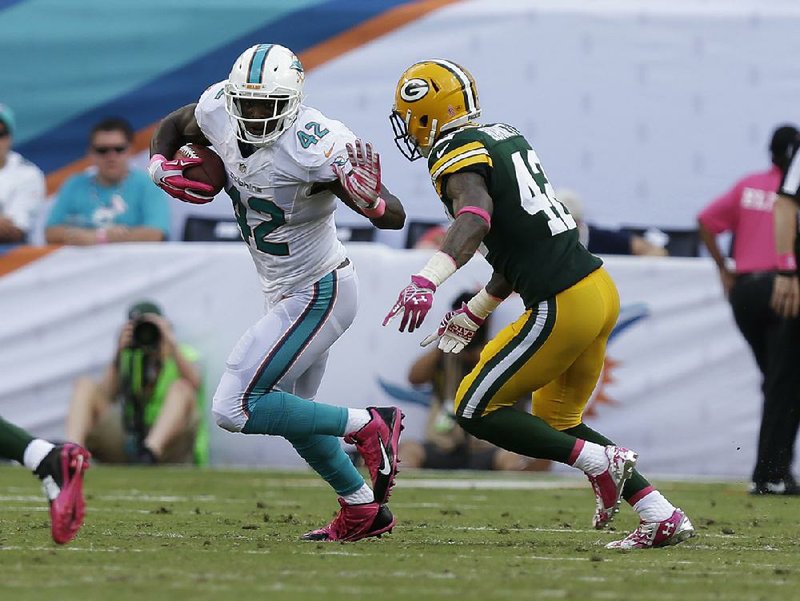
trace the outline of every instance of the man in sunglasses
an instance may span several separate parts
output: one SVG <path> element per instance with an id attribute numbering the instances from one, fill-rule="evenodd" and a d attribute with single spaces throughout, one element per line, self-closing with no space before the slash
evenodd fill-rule
<path id="1" fill-rule="evenodd" d="M 25 242 L 35 219 L 36 213 L 42 205 L 45 195 L 45 182 L 43 172 L 36 166 L 11 149 L 15 123 L 14 113 L 6 106 L 0 103 L 0 244 L 12 244 Z"/>
<path id="2" fill-rule="evenodd" d="M 92 128 L 89 139 L 89 156 L 93 167 L 69 178 L 62 187 L 48 217 L 45 233 L 46 242 L 54 244 L 89 245 L 122 242 L 152 242 L 163 241 L 168 237 L 170 225 L 170 213 L 167 199 L 161 190 L 153 187 L 147 174 L 142 171 L 130 168 L 129 163 L 133 132 L 130 124 L 122 118 L 106 118 Z"/>

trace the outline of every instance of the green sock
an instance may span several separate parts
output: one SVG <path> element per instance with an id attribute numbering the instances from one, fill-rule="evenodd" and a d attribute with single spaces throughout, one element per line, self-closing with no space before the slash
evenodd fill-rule
<path id="1" fill-rule="evenodd" d="M 34 438 L 25 431 L 1 418 L 0 419 L 0 457 L 6 459 L 15 460 L 23 464 L 24 451 Z"/>
<path id="2" fill-rule="evenodd" d="M 567 464 L 577 440 L 574 436 L 561 432 L 553 428 L 542 419 L 525 412 L 508 407 L 503 407 L 479 418 L 467 419 L 459 416 L 458 423 L 469 433 L 505 449 L 528 457 L 552 460 Z"/>
<path id="3" fill-rule="evenodd" d="M 616 444 L 599 433 L 593 430 L 582 422 L 577 426 L 563 431 L 573 436 L 592 442 L 606 446 Z M 652 485 L 637 471 L 634 470 L 632 477 L 626 483 L 623 489 L 623 497 L 627 500 L 640 491 Z"/>

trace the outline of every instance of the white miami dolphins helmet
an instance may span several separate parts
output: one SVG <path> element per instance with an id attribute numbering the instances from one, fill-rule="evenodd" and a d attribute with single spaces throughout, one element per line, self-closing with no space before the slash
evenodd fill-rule
<path id="1" fill-rule="evenodd" d="M 301 63 L 295 54 L 283 46 L 272 44 L 258 44 L 247 49 L 236 59 L 224 88 L 227 112 L 232 119 L 237 138 L 241 141 L 258 146 L 266 146 L 274 142 L 295 120 L 303 95 L 304 71 Z"/>

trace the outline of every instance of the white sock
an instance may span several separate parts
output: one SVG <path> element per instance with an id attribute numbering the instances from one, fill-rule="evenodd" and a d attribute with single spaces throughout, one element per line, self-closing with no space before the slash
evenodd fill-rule
<path id="1" fill-rule="evenodd" d="M 638 501 L 633 505 L 633 509 L 639 514 L 641 520 L 648 522 L 659 522 L 667 519 L 671 517 L 676 508 L 657 490 L 653 490 Z"/>
<path id="2" fill-rule="evenodd" d="M 595 476 L 601 473 L 607 469 L 609 465 L 608 457 L 606 455 L 604 446 L 594 443 L 585 440 L 583 447 L 573 465 L 573 466 L 583 471 L 590 476 Z"/>
<path id="3" fill-rule="evenodd" d="M 348 416 L 345 428 L 345 433 L 348 434 L 358 431 L 371 420 L 371 414 L 365 409 L 358 409 L 348 408 Z"/>
<path id="4" fill-rule="evenodd" d="M 24 452 L 23 459 L 24 466 L 32 471 L 36 470 L 44 457 L 54 448 L 54 445 L 48 441 L 41 439 L 35 439 L 29 443 Z"/>
<path id="5" fill-rule="evenodd" d="M 372 489 L 365 483 L 358 490 L 348 495 L 342 497 L 347 505 L 352 505 L 370 503 L 374 502 L 374 495 Z"/>

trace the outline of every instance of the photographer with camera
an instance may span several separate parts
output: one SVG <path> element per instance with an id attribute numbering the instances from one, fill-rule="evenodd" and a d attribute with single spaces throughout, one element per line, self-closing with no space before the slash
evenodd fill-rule
<path id="1" fill-rule="evenodd" d="M 172 328 L 157 305 L 149 301 L 141 301 L 131 307 L 120 335 L 115 358 L 109 365 L 99 383 L 88 377 L 81 377 L 76 382 L 67 419 L 67 438 L 90 449 L 94 457 L 102 462 L 150 464 L 163 463 L 205 463 L 207 453 L 205 433 L 201 428 L 202 416 L 201 374 L 196 365 L 198 355 L 192 348 L 176 341 Z"/>

